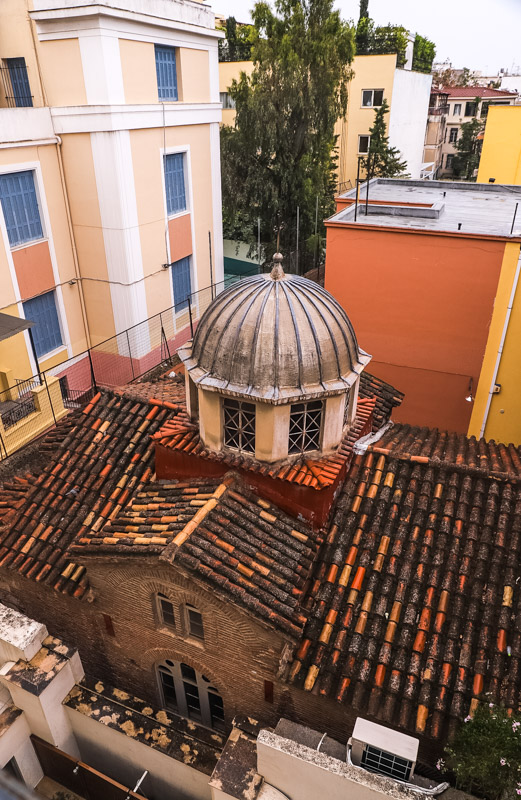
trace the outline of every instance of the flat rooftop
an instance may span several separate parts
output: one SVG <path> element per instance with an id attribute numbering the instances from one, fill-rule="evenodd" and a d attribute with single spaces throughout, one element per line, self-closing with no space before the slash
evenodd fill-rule
<path id="1" fill-rule="evenodd" d="M 518 238 L 521 234 L 521 186 L 511 186 L 495 184 L 483 184 L 449 181 L 426 181 L 374 178 L 369 183 L 369 212 L 366 217 L 365 208 L 367 183 L 363 183 L 360 188 L 356 223 L 354 219 L 356 194 L 355 188 L 342 194 L 337 199 L 348 204 L 330 218 L 327 223 L 342 223 L 352 225 L 398 228 L 442 232 Z"/>

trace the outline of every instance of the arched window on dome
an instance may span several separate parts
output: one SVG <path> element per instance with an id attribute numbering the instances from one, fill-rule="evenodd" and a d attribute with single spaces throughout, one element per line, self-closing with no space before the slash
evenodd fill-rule
<path id="1" fill-rule="evenodd" d="M 210 679 L 195 670 L 187 664 L 167 659 L 157 666 L 164 707 L 182 716 L 211 728 L 222 731 L 225 726 L 223 701 L 219 692 L 211 683 Z"/>
<path id="2" fill-rule="evenodd" d="M 255 404 L 231 398 L 223 398 L 223 414 L 224 442 L 225 446 L 232 448 L 241 452 L 245 452 L 255 454 L 255 431 L 256 409 Z"/>
<path id="3" fill-rule="evenodd" d="M 323 412 L 323 402 L 320 400 L 307 402 L 292 404 L 290 410 L 288 453 L 293 454 L 301 453 L 320 449 L 322 420 Z"/>

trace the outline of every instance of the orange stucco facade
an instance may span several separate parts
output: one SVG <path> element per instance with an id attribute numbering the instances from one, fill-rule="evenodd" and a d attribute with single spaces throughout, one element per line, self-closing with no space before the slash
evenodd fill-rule
<path id="1" fill-rule="evenodd" d="M 466 401 L 470 379 L 474 390 L 479 380 L 505 249 L 505 242 L 499 239 L 391 230 L 374 227 L 327 223 L 326 278 L 325 286 L 343 305 L 354 325 L 360 345 L 373 356 L 371 367 L 374 374 L 391 383 L 405 393 L 404 403 L 393 414 L 395 420 L 467 433 L 473 404 Z"/>

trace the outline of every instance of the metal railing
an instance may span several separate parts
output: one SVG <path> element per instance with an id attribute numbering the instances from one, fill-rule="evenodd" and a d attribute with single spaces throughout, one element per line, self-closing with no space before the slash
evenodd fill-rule
<path id="1" fill-rule="evenodd" d="M 429 107 L 428 114 L 431 116 L 435 116 L 448 115 L 450 108 L 449 104 L 441 106 L 433 106 Z"/>
<path id="2" fill-rule="evenodd" d="M 0 70 L 6 103 L 7 107 L 11 108 L 20 107 L 33 107 L 33 97 L 30 92 L 27 72 L 27 68 L 25 64 L 13 65 L 8 66 L 0 66 Z"/>

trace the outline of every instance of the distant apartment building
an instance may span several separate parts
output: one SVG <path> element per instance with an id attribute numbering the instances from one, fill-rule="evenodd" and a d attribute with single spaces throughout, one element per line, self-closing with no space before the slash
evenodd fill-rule
<path id="1" fill-rule="evenodd" d="M 211 10 L 196 0 L 34 0 L 28 13 L 26 0 L 3 0 L 0 34 L 1 73 L 0 92 L 0 311 L 32 321 L 36 359 L 26 331 L 0 343 L 0 388 L 55 365 L 175 304 L 172 325 L 186 310 L 186 296 L 223 277 L 219 136 L 220 109 L 217 44 L 219 36 Z"/>
<path id="2" fill-rule="evenodd" d="M 450 177 L 454 175 L 453 165 L 456 152 L 455 146 L 460 137 L 462 124 L 470 122 L 473 118 L 484 119 L 490 106 L 501 105 L 512 105 L 516 100 L 517 94 L 503 89 L 499 90 L 486 87 L 476 86 L 454 87 L 444 87 L 440 90 L 448 95 L 447 101 L 448 109 L 443 141 L 441 149 L 440 168 L 438 172 L 438 177 Z"/>
<path id="3" fill-rule="evenodd" d="M 486 183 L 491 182 L 504 184 L 521 185 L 521 105 L 491 107 L 488 113 L 477 179 L 478 183 Z"/>
<path id="4" fill-rule="evenodd" d="M 448 114 L 450 109 L 448 102 L 448 92 L 441 90 L 433 90 L 431 93 L 425 139 L 423 160 L 424 160 L 421 177 L 427 179 L 435 179 L 441 167 L 443 158 L 443 147 Z"/>
<path id="5" fill-rule="evenodd" d="M 395 413 L 396 421 L 491 438 L 501 442 L 521 444 L 521 364 L 518 344 L 521 339 L 521 293 L 519 289 L 521 229 L 521 189 L 494 184 L 386 179 L 374 179 L 370 184 L 367 216 L 364 201 L 356 206 L 354 189 L 337 198 L 337 213 L 326 222 L 327 235 L 325 287 L 347 310 L 359 337 L 373 357 L 372 372 L 405 393 L 404 403 Z M 365 184 L 360 192 L 365 201 Z"/>
<path id="6" fill-rule="evenodd" d="M 341 187 L 355 186 L 359 158 L 367 156 L 370 142 L 370 129 L 374 122 L 375 112 L 386 99 L 391 109 L 386 119 L 390 145 L 398 148 L 407 164 L 408 174 L 419 179 L 422 168 L 424 139 L 428 111 L 432 76 L 412 70 L 412 47 L 403 69 L 397 66 L 398 54 L 356 56 L 352 62 L 353 76 L 348 89 L 348 104 L 345 118 L 338 121 L 336 127 L 338 158 L 338 180 Z M 223 110 L 223 123 L 233 126 L 235 117 L 234 105 L 228 91 L 233 79 L 238 79 L 242 71 L 251 74 L 254 64 L 250 61 L 220 61 L 219 66 L 220 94 Z"/>

